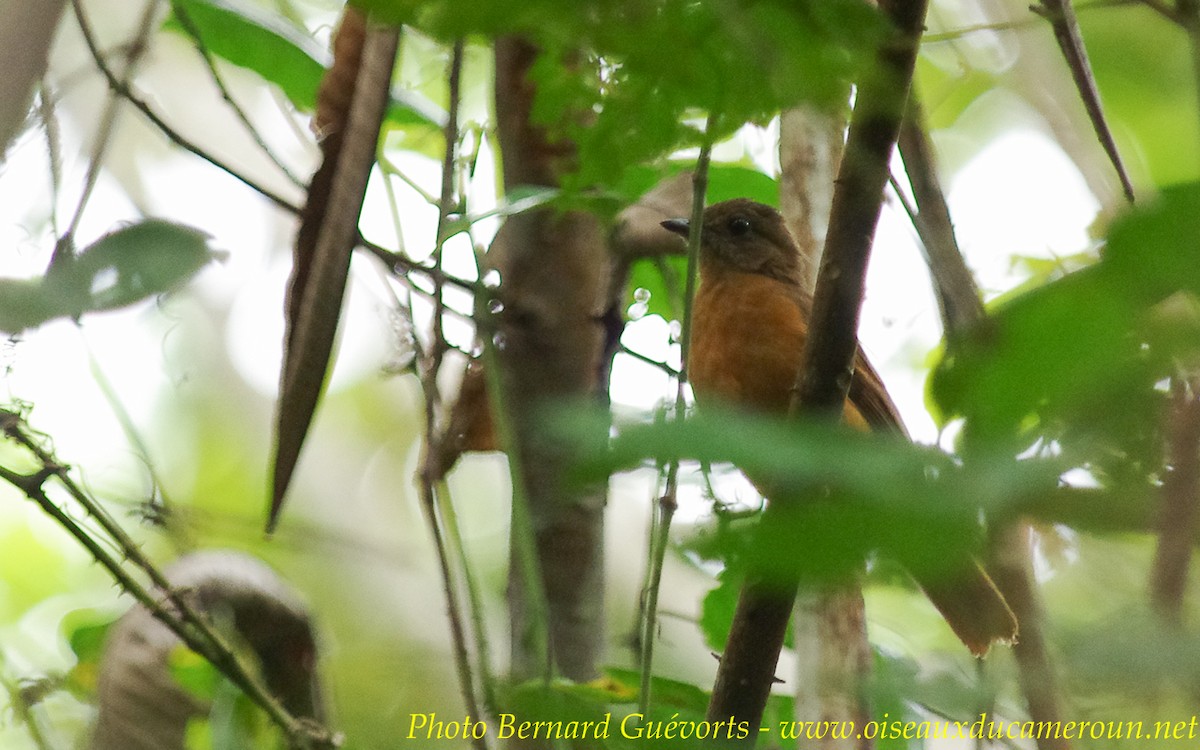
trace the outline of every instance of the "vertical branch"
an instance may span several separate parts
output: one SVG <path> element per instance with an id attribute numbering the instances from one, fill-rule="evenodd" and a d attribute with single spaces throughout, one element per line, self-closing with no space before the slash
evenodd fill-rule
<path id="1" fill-rule="evenodd" d="M 834 414 L 841 410 L 850 382 L 851 364 L 857 348 L 856 333 L 867 261 L 881 208 L 889 160 L 895 145 L 925 16 L 926 0 L 891 0 L 880 5 L 895 27 L 878 52 L 876 67 L 861 81 L 834 193 L 829 226 L 817 281 L 812 316 L 792 409 Z M 707 712 L 709 719 L 745 722 L 750 732 L 745 743 L 754 744 L 798 587 L 796 580 L 768 582 L 762 573 L 752 572 L 741 592 Z M 779 503 L 769 504 L 760 523 L 765 527 L 778 523 Z M 861 747 L 870 747 L 870 741 L 863 738 Z"/>
<path id="2" fill-rule="evenodd" d="M 434 312 L 431 323 L 430 342 L 419 363 L 421 385 L 424 397 L 425 427 L 421 464 L 418 480 L 422 510 L 433 540 L 445 598 L 453 653 L 461 692 L 468 715 L 483 716 L 477 697 L 475 675 L 468 646 L 462 605 L 438 500 L 439 487 L 444 494 L 445 485 L 437 482 L 442 439 L 439 421 L 440 396 L 437 383 L 447 346 L 443 330 L 444 300 L 444 281 L 436 276 L 433 290 Z M 433 267 L 441 271 L 444 246 L 451 218 L 456 209 L 454 204 L 461 75 L 463 62 L 463 43 L 460 39 L 453 45 L 448 75 L 449 102 L 448 115 L 443 134 L 445 141 L 436 242 L 433 254 Z M 477 750 L 487 750 L 486 738 L 471 738 Z"/>
<path id="3" fill-rule="evenodd" d="M 924 113 L 918 97 L 914 93 L 909 98 L 907 111 L 898 139 L 898 147 L 913 194 L 916 206 L 910 217 L 919 236 L 932 277 L 942 319 L 947 332 L 956 334 L 974 325 L 984 317 L 985 311 L 976 285 L 959 249 L 947 203 L 937 173 L 932 144 L 929 139 Z"/>
<path id="4" fill-rule="evenodd" d="M 856 686 L 863 684 L 870 673 L 871 654 L 865 626 L 865 605 L 859 584 L 850 582 L 835 590 L 799 592 L 792 616 L 796 682 L 794 716 L 798 722 L 858 721 L 866 717 L 862 697 Z M 841 112 L 832 114 L 809 107 L 799 107 L 783 113 L 780 127 L 781 209 L 800 250 L 805 288 L 811 293 L 826 236 L 836 175 L 842 155 L 846 115 Z M 854 740 L 825 738 L 822 747 L 834 747 Z M 849 102 L 850 94 L 848 86 L 844 98 Z"/>
<path id="5" fill-rule="evenodd" d="M 806 290 L 811 292 L 827 231 L 836 173 L 842 156 L 845 113 L 831 114 L 810 107 L 799 107 L 784 112 L 781 117 L 779 150 L 781 167 L 780 208 L 799 247 Z M 844 95 L 848 102 L 850 93 L 847 89 Z"/>
<path id="6" fill-rule="evenodd" d="M 667 469 L 667 480 L 665 490 L 657 505 L 657 516 L 654 526 L 655 533 L 650 550 L 651 560 L 643 609 L 644 621 L 642 629 L 640 666 L 641 670 L 639 710 L 643 715 L 650 709 L 654 646 L 657 630 L 658 600 L 663 569 L 670 536 L 670 527 L 677 504 L 678 459 L 673 459 Z M 687 265 L 684 298 L 684 311 L 680 334 L 681 356 L 681 369 L 676 379 L 673 419 L 683 420 L 686 406 L 687 365 L 690 349 L 693 304 L 697 282 L 702 226 L 715 120 L 715 116 L 710 115 L 693 177 L 692 207 L 690 212 Z"/>
<path id="7" fill-rule="evenodd" d="M 1151 571 L 1150 592 L 1152 602 L 1163 617 L 1175 624 L 1179 623 L 1183 605 L 1183 596 L 1192 554 L 1192 547 L 1200 511 L 1200 402 L 1191 383 L 1177 377 L 1172 380 L 1170 410 L 1167 414 L 1170 467 L 1162 485 L 1158 524 L 1159 536 Z"/>
<path id="8" fill-rule="evenodd" d="M 603 508 L 607 498 L 605 486 L 578 487 L 566 479 L 571 457 L 566 446 L 550 437 L 542 424 L 547 412 L 565 402 L 601 397 L 607 388 L 597 381 L 605 345 L 604 317 L 610 264 L 604 232 L 595 216 L 578 211 L 541 208 L 508 217 L 487 255 L 488 266 L 499 274 L 498 301 L 503 308 L 495 317 L 495 357 L 507 415 L 512 421 L 514 441 L 505 446 L 522 469 L 521 488 L 528 503 L 530 531 L 548 607 L 550 650 L 561 675 L 580 682 L 595 678 L 603 640 Z M 496 40 L 495 102 L 505 190 L 524 185 L 556 186 L 564 171 L 573 167 L 575 149 L 570 142 L 554 138 L 532 120 L 536 86 L 528 77 L 541 51 L 522 38 L 506 37 Z M 515 575 L 510 578 L 509 599 L 512 630 L 512 671 L 515 678 L 535 676 L 545 654 L 535 654 L 537 625 L 531 621 L 527 576 Z M 518 520 L 514 515 L 513 571 L 527 570 L 530 562 L 522 559 Z M 607 431 L 599 425 L 588 438 L 603 442 Z"/>

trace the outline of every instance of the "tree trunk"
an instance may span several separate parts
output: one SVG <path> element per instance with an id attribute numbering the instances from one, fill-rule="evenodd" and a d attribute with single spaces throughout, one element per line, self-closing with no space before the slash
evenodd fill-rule
<path id="1" fill-rule="evenodd" d="M 597 677 L 597 662 L 603 643 L 603 510 L 606 500 L 606 487 L 578 488 L 564 477 L 571 455 L 543 426 L 547 409 L 603 394 L 604 384 L 598 382 L 605 340 L 602 322 L 610 262 L 600 221 L 588 213 L 547 208 L 509 217 L 487 256 L 487 264 L 500 273 L 502 310 L 496 317 L 497 360 L 501 366 L 506 418 L 511 422 L 515 444 L 507 447 L 520 467 L 548 609 L 550 651 L 556 673 L 578 682 Z M 522 39 L 508 37 L 496 41 L 496 108 L 506 190 L 522 185 L 554 185 L 574 155 L 571 144 L 553 140 L 529 119 L 535 90 L 527 75 L 539 51 Z M 512 634 L 512 676 L 518 680 L 536 677 L 547 656 L 536 652 L 537 623 L 530 621 L 517 541 L 514 537 L 509 593 Z"/>

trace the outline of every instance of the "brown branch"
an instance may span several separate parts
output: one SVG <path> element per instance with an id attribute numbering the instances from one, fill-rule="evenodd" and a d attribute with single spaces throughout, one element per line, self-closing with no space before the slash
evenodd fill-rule
<path id="1" fill-rule="evenodd" d="M 1168 440 L 1170 468 L 1162 484 L 1158 524 L 1158 542 L 1151 571 L 1150 593 L 1153 604 L 1165 618 L 1174 623 L 1180 622 L 1184 594 L 1200 510 L 1200 403 L 1192 384 L 1177 377 L 1173 379 L 1168 424 Z"/>
<path id="2" fill-rule="evenodd" d="M 567 399 L 603 398 L 607 385 L 597 382 L 606 341 L 602 317 L 608 305 L 609 260 L 599 219 L 588 213 L 543 207 L 507 216 L 486 257 L 487 265 L 498 272 L 502 286 L 492 295 L 504 308 L 494 316 L 497 372 L 489 372 L 489 395 L 500 395 L 505 407 L 496 409 L 499 423 L 511 418 L 513 442 L 503 441 L 511 462 L 516 458 L 528 507 L 532 539 L 520 539 L 517 514 L 525 512 L 514 499 L 513 562 L 509 598 L 512 633 L 512 672 L 516 678 L 542 678 L 547 655 L 541 651 L 536 588 L 543 588 L 548 605 L 551 658 L 561 675 L 581 682 L 596 678 L 603 641 L 603 510 L 606 500 L 605 486 L 577 487 L 568 482 L 567 473 L 572 457 L 564 445 L 548 437 L 544 421 L 547 410 Z M 495 42 L 495 96 L 497 128 L 506 191 L 524 185 L 556 186 L 563 170 L 571 168 L 575 148 L 569 141 L 555 140 L 533 120 L 536 87 L 529 74 L 542 51 L 524 39 L 504 36 Z M 527 543 L 536 547 L 536 564 L 525 552 Z M 502 395 L 491 392 L 494 382 L 502 383 Z"/>
<path id="3" fill-rule="evenodd" d="M 475 676 L 467 641 L 463 610 L 445 533 L 439 517 L 438 494 L 446 491 L 444 483 L 439 486 L 444 438 L 439 422 L 440 395 L 437 381 L 447 348 L 443 324 L 444 311 L 443 282 L 434 278 L 434 305 L 429 348 L 420 359 L 420 378 L 424 399 L 425 426 L 419 482 L 422 509 L 433 540 L 446 602 L 451 641 L 460 688 L 468 715 L 483 716 L 476 694 Z M 448 117 L 443 132 L 445 143 L 436 243 L 433 255 L 433 267 L 440 270 L 448 227 L 455 210 L 453 203 L 458 140 L 460 88 L 463 60 L 463 41 L 453 44 L 448 78 L 449 100 Z M 488 744 L 484 736 L 472 737 L 472 744 L 479 750 L 487 750 Z"/>
<path id="4" fill-rule="evenodd" d="M 922 107 L 914 91 L 908 101 L 907 110 L 898 139 L 898 146 L 916 205 L 910 215 L 921 242 L 934 283 L 935 292 L 948 333 L 958 333 L 984 318 L 984 308 L 974 280 L 964 262 L 957 241 L 947 203 L 939 179 Z"/>
<path id="5" fill-rule="evenodd" d="M 857 328 L 867 261 L 882 204 L 890 157 L 896 143 L 925 15 L 927 0 L 888 0 L 879 4 L 895 28 L 879 51 L 876 67 L 861 81 L 835 189 L 829 227 L 816 287 L 809 337 L 806 342 L 792 412 L 840 413 L 847 394 L 853 358 L 857 350 Z M 753 744 L 769 693 L 787 625 L 798 588 L 797 581 L 768 583 L 764 574 L 751 574 L 742 590 L 707 712 L 709 719 L 746 722 L 751 733 L 746 744 Z M 779 504 L 769 504 L 761 522 L 764 527 L 778 522 Z"/>
<path id="6" fill-rule="evenodd" d="M 1101 145 L 1117 173 L 1127 201 L 1134 202 L 1134 189 L 1105 116 L 1098 89 L 1091 67 L 1075 13 L 1070 0 L 1040 0 L 1045 10 L 1031 9 L 1049 21 L 1064 58 L 1070 70 L 1077 89 Z"/>

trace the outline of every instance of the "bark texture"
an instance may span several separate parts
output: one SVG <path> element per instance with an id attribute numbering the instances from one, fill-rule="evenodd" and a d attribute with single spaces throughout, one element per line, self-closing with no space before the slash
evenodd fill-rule
<path id="1" fill-rule="evenodd" d="M 571 457 L 561 442 L 548 435 L 543 421 L 548 411 L 562 404 L 602 397 L 606 385 L 599 382 L 606 339 L 603 323 L 610 266 L 605 234 L 597 218 L 584 212 L 541 209 L 509 217 L 487 255 L 487 265 L 499 272 L 501 312 L 495 316 L 495 337 L 506 411 L 513 428 L 516 446 L 506 446 L 520 463 L 549 613 L 550 650 L 558 674 L 577 681 L 594 679 L 603 642 L 603 511 L 606 500 L 606 487 L 581 488 L 568 481 L 566 473 Z M 573 158 L 572 144 L 554 140 L 530 118 L 536 88 L 527 76 L 540 51 L 523 39 L 510 37 L 496 41 L 496 107 L 505 189 L 526 185 L 554 186 Z M 536 653 L 518 559 L 514 552 L 510 586 L 513 678 L 535 677 L 544 655 Z"/>

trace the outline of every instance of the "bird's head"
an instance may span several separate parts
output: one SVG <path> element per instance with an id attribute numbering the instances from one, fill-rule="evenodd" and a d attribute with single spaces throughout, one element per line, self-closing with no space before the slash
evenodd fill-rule
<path id="1" fill-rule="evenodd" d="M 765 275 L 788 283 L 797 282 L 800 272 L 800 260 L 797 247 L 781 215 L 772 207 L 746 199 L 733 199 L 709 206 L 704 212 L 701 255 L 703 261 L 731 267 L 737 270 Z M 689 232 L 689 222 L 685 219 L 672 219 L 662 222 L 663 227 L 686 238 Z"/>

